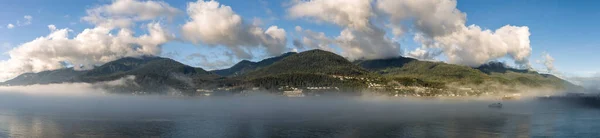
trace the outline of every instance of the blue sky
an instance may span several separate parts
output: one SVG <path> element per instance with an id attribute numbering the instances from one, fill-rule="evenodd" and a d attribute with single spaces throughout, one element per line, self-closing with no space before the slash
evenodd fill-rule
<path id="1" fill-rule="evenodd" d="M 595 7 L 600 1 L 531 0 L 524 1 L 520 0 L 459 0 L 457 8 L 467 14 L 467 25 L 475 24 L 483 28 L 494 30 L 506 25 L 527 26 L 531 34 L 530 38 L 532 50 L 530 58 L 534 68 L 538 69 L 544 67 L 534 61 L 541 60 L 543 51 L 549 53 L 555 60 L 554 64 L 559 72 L 569 75 L 588 76 L 600 71 L 600 65 L 594 64 L 596 59 L 600 59 L 600 54 L 595 53 L 600 50 L 600 40 L 596 38 L 600 33 L 599 21 L 600 10 Z M 0 52 L 4 53 L 21 44 L 49 34 L 48 25 L 53 23 L 58 28 L 68 28 L 73 30 L 72 37 L 86 28 L 94 28 L 91 24 L 80 19 L 87 14 L 85 10 L 99 5 L 112 3 L 108 0 L 64 0 L 58 1 L 36 0 L 4 0 L 0 5 L 0 47 Z M 247 22 L 253 22 L 254 18 L 261 19 L 265 28 L 275 25 L 286 30 L 288 39 L 287 47 L 293 48 L 292 43 L 293 38 L 298 37 L 294 30 L 295 25 L 303 28 L 323 32 L 328 36 L 333 37 L 338 36 L 343 27 L 328 23 L 316 23 L 301 19 L 288 18 L 286 10 L 288 1 L 282 0 L 219 0 L 221 4 L 228 5 Z M 198 66 L 198 60 L 185 60 L 186 56 L 194 53 L 198 53 L 217 58 L 211 60 L 226 59 L 225 56 L 220 56 L 226 49 L 222 47 L 212 47 L 177 41 L 172 41 L 163 45 L 163 54 L 176 52 L 179 56 L 172 57 L 189 65 Z M 165 23 L 169 30 L 180 38 L 179 29 L 189 18 L 185 13 L 186 3 L 196 1 L 166 0 L 169 5 L 184 12 L 170 22 Z M 419 46 L 409 36 L 399 40 L 402 50 L 413 50 Z M 26 15 L 32 16 L 31 24 L 18 26 L 17 21 L 24 23 Z M 142 34 L 146 31 L 135 26 L 136 34 Z M 0 60 L 7 60 L 9 56 L 5 54 L 0 55 Z M 264 55 L 253 58 L 254 61 L 265 57 Z M 8 23 L 16 26 L 11 29 L 7 28 Z M 136 24 L 139 26 L 145 22 Z"/>

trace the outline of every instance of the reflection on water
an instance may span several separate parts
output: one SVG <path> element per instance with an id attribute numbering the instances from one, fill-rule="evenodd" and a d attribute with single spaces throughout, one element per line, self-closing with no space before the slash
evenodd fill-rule
<path id="1" fill-rule="evenodd" d="M 144 104 L 125 105 L 113 111 L 112 103 L 120 104 L 121 99 L 105 101 L 101 102 L 91 100 L 94 104 L 78 106 L 64 106 L 72 110 L 41 109 L 34 107 L 53 103 L 34 104 L 26 105 L 31 108 L 1 106 L 0 115 L 0 137 L 163 137 L 454 137 L 458 138 L 471 137 L 520 137 L 543 136 L 576 137 L 592 137 L 600 134 L 596 129 L 600 127 L 600 113 L 595 109 L 574 107 L 550 102 L 541 103 L 537 102 L 506 103 L 504 109 L 489 109 L 484 102 L 452 103 L 429 101 L 416 103 L 402 102 L 363 102 L 349 99 L 319 100 L 300 99 L 264 100 L 259 101 L 238 99 L 212 100 L 204 99 L 188 99 L 181 101 L 177 99 L 165 99 L 170 102 L 151 101 L 136 101 Z M 151 102 L 158 108 L 173 107 L 178 109 L 148 111 L 140 107 Z M 88 111 L 82 107 L 94 108 Z M 60 106 L 41 106 L 56 108 Z M 89 99 L 75 102 L 91 101 Z M 529 104 L 524 109 L 523 104 Z"/>

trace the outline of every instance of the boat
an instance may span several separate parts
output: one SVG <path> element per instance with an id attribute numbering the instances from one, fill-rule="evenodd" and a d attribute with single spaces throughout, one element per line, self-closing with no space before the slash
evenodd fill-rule
<path id="1" fill-rule="evenodd" d="M 502 108 L 502 104 L 500 103 L 494 103 L 487 106 L 490 108 Z"/>

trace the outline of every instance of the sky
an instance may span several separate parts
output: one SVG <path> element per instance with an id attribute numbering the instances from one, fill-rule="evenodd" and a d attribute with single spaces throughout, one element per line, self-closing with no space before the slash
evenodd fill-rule
<path id="1" fill-rule="evenodd" d="M 490 61 L 503 61 L 509 65 L 569 77 L 599 77 L 600 65 L 593 62 L 600 58 L 599 50 L 600 22 L 600 10 L 593 5 L 600 5 L 599 1 L 529 0 L 385 0 L 315 0 L 309 1 L 287 0 L 219 0 L 215 1 L 193 0 L 172 0 L 156 1 L 134 0 L 62 0 L 58 1 L 36 0 L 4 0 L 0 4 L 0 64 L 0 80 L 5 80 L 26 72 L 37 72 L 71 66 L 84 70 L 96 65 L 127 56 L 155 55 L 172 58 L 189 65 L 203 68 L 208 70 L 226 68 L 244 59 L 255 61 L 287 52 L 320 49 L 332 51 L 352 60 L 386 58 L 398 56 L 405 56 L 468 66 L 477 66 Z"/>

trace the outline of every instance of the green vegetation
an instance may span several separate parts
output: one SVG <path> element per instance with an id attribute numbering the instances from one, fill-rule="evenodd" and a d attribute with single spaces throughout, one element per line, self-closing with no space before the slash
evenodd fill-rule
<path id="1" fill-rule="evenodd" d="M 261 61 L 257 62 L 247 61 L 249 60 L 243 60 L 230 68 L 218 70 L 210 71 L 212 72 L 219 75 L 228 77 L 231 76 L 239 76 L 252 71 L 258 70 L 258 69 L 266 67 L 280 60 L 292 55 L 297 54 L 298 53 L 293 52 L 289 52 L 279 56 L 265 59 Z"/>
<path id="2" fill-rule="evenodd" d="M 4 84 L 13 85 L 23 85 L 44 84 L 58 83 L 67 82 L 73 82 L 78 78 L 76 77 L 80 75 L 86 73 L 86 71 L 77 71 L 72 68 L 67 68 L 63 69 L 53 70 L 48 71 L 44 71 L 36 73 L 25 73 L 20 75 L 13 79 L 12 79 L 2 83 Z"/>
<path id="3" fill-rule="evenodd" d="M 368 71 L 353 64 L 346 59 L 336 54 L 329 52 L 321 50 L 310 50 L 287 57 L 278 62 L 266 67 L 249 73 L 242 77 L 249 78 L 256 78 L 260 77 L 277 75 L 282 74 L 292 74 L 296 73 L 311 74 L 336 75 L 353 76 L 364 75 L 369 73 Z"/>

